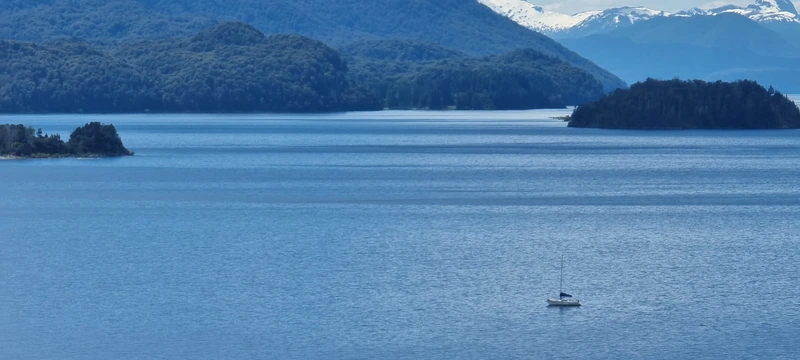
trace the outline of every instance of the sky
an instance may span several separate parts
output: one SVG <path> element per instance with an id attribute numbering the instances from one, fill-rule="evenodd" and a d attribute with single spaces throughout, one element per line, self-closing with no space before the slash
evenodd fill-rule
<path id="1" fill-rule="evenodd" d="M 673 12 L 693 7 L 704 7 L 709 8 L 726 4 L 746 5 L 755 2 L 755 0 L 734 0 L 726 1 L 704 0 L 574 0 L 570 1 L 564 0 L 528 0 L 529 2 L 543 7 L 550 10 L 566 13 L 573 13 L 590 10 L 600 10 L 613 7 L 626 6 L 642 6 L 658 10 Z"/>

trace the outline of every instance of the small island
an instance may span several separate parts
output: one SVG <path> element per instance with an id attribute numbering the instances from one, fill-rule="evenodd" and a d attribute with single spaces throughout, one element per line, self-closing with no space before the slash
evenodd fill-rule
<path id="1" fill-rule="evenodd" d="M 74 130 L 66 143 L 59 134 L 49 135 L 43 134 L 41 129 L 35 131 L 33 127 L 27 127 L 21 124 L 8 124 L 0 125 L 0 157 L 7 158 L 44 158 L 129 156 L 135 154 L 124 147 L 115 127 L 97 122 L 91 122 Z"/>
<path id="2" fill-rule="evenodd" d="M 570 117 L 568 127 L 584 128 L 627 129 L 791 129 L 800 128 L 800 110 L 793 101 L 771 87 L 767 89 L 755 82 L 745 80 L 734 82 L 709 82 L 698 80 L 659 80 L 650 79 L 633 85 L 628 89 L 621 89 L 604 96 L 598 100 L 578 107 Z"/>

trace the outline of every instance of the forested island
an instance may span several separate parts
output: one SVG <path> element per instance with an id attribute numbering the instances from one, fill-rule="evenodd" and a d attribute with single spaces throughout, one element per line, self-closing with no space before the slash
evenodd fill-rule
<path id="1" fill-rule="evenodd" d="M 41 129 L 36 130 L 32 127 L 27 127 L 21 124 L 8 124 L 0 125 L 0 157 L 26 158 L 81 157 L 129 156 L 135 154 L 125 148 L 114 126 L 110 124 L 102 124 L 98 122 L 91 122 L 75 129 L 66 143 L 59 134 L 48 135 L 43 133 Z"/>
<path id="2" fill-rule="evenodd" d="M 419 41 L 399 40 L 358 41 L 337 50 L 319 41 L 299 35 L 265 35 L 246 23 L 230 22 L 210 27 L 190 37 L 140 41 L 104 48 L 73 38 L 39 43 L 0 41 L 0 113 L 128 113 L 161 112 L 329 112 L 392 109 L 448 109 L 497 110 L 563 107 L 597 99 L 603 92 L 603 85 L 593 75 L 558 58 L 529 49 L 485 57 L 470 57 L 458 51 Z"/>
<path id="3" fill-rule="evenodd" d="M 771 87 L 767 89 L 755 82 L 745 80 L 734 82 L 709 82 L 698 80 L 659 80 L 650 79 L 633 85 L 628 89 L 619 89 L 593 102 L 578 106 L 571 116 L 569 122 L 569 127 L 620 129 L 781 129 L 800 128 L 800 110 L 796 104 L 787 97 Z"/>

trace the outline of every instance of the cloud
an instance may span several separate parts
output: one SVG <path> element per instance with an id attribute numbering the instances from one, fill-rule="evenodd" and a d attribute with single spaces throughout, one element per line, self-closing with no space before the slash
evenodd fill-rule
<path id="1" fill-rule="evenodd" d="M 570 13 L 592 10 L 600 10 L 608 8 L 628 5 L 624 1 L 616 0 L 580 0 L 578 1 L 562 1 L 552 2 L 543 5 L 544 8 L 549 10 Z M 532 3 L 536 3 L 536 0 L 527 0 Z M 548 2 L 549 1 L 545 1 L 541 3 Z"/>
<path id="2" fill-rule="evenodd" d="M 703 9 L 711 9 L 733 4 L 733 5 L 737 5 L 741 6 L 748 5 L 749 3 L 745 1 L 714 1 L 698 6 Z"/>
<path id="3" fill-rule="evenodd" d="M 563 3 L 552 3 L 554 4 L 549 4 L 542 6 L 544 8 L 548 10 L 555 11 L 563 12 L 563 10 L 565 7 Z"/>
<path id="4" fill-rule="evenodd" d="M 720 7 L 728 4 L 727 2 L 723 1 L 714 1 L 701 5 L 702 6 L 698 6 L 703 9 L 711 9 Z"/>

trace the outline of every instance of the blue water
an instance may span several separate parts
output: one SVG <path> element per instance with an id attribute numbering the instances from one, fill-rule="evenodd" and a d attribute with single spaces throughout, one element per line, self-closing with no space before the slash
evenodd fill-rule
<path id="1" fill-rule="evenodd" d="M 310 116 L 252 115 L 0 116 L 0 123 L 21 122 L 64 135 L 80 124 L 94 120 L 114 122 L 134 158 L 0 161 L 0 359 L 512 359 L 517 358 L 800 359 L 800 131 L 617 131 L 572 129 L 548 118 L 564 111 L 523 112 L 396 112 Z M 582 300 L 584 307 L 571 309 L 546 308 L 545 299 L 558 293 L 560 256 L 565 257 L 565 289 Z"/>

